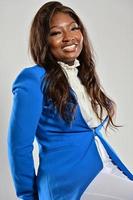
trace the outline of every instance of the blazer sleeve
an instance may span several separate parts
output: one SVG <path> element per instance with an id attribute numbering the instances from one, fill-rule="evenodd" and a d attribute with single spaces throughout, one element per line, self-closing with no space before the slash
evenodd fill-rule
<path id="1" fill-rule="evenodd" d="M 13 178 L 17 196 L 22 200 L 36 200 L 38 199 L 36 183 L 36 177 L 35 173 L 33 157 L 32 153 L 33 149 L 33 143 L 36 133 L 36 131 L 42 110 L 43 94 L 41 90 L 41 83 L 43 75 L 42 68 L 41 71 L 31 67 L 32 68 L 25 68 L 18 76 L 14 82 L 12 87 L 13 97 L 13 102 L 10 119 L 9 123 L 8 134 L 8 154 L 11 172 Z"/>

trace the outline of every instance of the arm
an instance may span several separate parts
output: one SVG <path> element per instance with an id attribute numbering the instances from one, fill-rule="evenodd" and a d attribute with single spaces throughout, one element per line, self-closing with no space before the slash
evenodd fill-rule
<path id="1" fill-rule="evenodd" d="M 33 149 L 33 143 L 35 136 L 42 109 L 42 101 L 43 97 L 41 89 L 41 82 L 40 71 L 36 70 L 32 68 L 27 68 L 22 71 L 14 82 L 12 90 L 13 94 L 13 103 L 8 132 L 8 152 L 11 171 L 13 178 L 17 195 L 20 199 L 25 200 L 36 200 L 38 199 L 37 195 L 36 178 L 33 159 L 32 153 Z"/>

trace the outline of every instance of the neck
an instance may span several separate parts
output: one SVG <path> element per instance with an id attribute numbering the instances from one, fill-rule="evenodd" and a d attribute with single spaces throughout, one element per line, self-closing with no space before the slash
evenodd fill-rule
<path id="1" fill-rule="evenodd" d="M 71 61 L 60 61 L 70 66 L 74 65 L 75 60 Z"/>
<path id="2" fill-rule="evenodd" d="M 68 64 L 70 66 L 74 65 L 74 61 L 70 61 L 72 62 L 66 62 L 66 64 Z"/>
<path id="3" fill-rule="evenodd" d="M 69 69 L 73 69 L 79 66 L 80 66 L 80 64 L 78 60 L 76 59 L 72 62 L 68 62 L 70 63 L 66 62 L 58 61 L 58 63 L 61 67 L 71 70 Z"/>

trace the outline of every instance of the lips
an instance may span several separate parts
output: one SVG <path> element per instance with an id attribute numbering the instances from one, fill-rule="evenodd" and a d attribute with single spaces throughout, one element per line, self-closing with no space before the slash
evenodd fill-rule
<path id="1" fill-rule="evenodd" d="M 75 51 L 77 46 L 77 44 L 69 44 L 71 45 L 67 45 L 62 48 L 64 51 Z"/>

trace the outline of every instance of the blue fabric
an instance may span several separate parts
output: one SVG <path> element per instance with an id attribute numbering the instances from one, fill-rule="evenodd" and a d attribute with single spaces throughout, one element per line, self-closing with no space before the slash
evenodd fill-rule
<path id="1" fill-rule="evenodd" d="M 44 69 L 37 65 L 36 66 L 24 68 L 19 74 L 13 84 L 12 90 L 13 94 L 13 102 L 8 132 L 8 152 L 10 165 L 17 195 L 20 199 L 25 200 L 79 200 L 84 191 L 91 182 L 102 169 L 103 165 L 95 144 L 94 136 L 97 135 L 100 139 L 112 160 L 131 180 L 133 180 L 133 176 L 119 158 L 112 148 L 102 136 L 100 130 L 107 119 L 96 128 L 90 128 L 87 124 L 82 116 L 79 105 L 77 105 L 75 117 L 71 124 L 64 122 L 57 111 L 53 106 L 52 102 L 50 101 L 46 103 L 45 97 L 42 92 L 43 84 L 43 79 L 46 73 Z M 39 146 L 39 165 L 37 177 L 35 173 L 34 165 L 32 153 L 33 149 L 33 142 L 36 136 Z"/>

